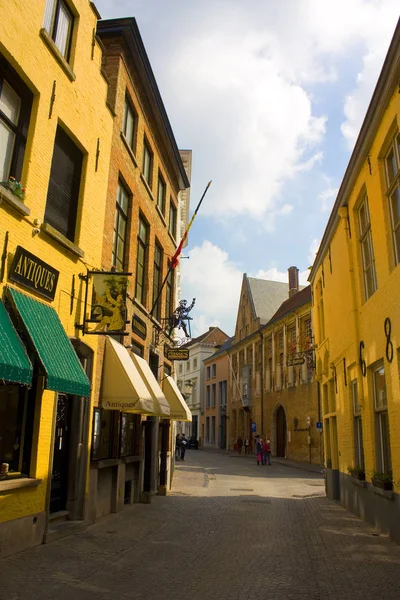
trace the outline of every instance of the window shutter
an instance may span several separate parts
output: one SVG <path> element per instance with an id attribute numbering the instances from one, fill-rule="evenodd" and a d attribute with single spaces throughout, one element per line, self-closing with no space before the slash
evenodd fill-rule
<path id="1" fill-rule="evenodd" d="M 70 240 L 74 242 L 79 193 L 82 165 L 82 153 L 63 130 L 58 128 L 56 136 L 53 154 L 50 177 L 45 214 L 45 221 L 51 225 Z"/>

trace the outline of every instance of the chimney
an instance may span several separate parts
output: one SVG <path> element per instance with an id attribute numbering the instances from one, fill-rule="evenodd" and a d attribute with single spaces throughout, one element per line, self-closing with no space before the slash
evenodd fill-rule
<path id="1" fill-rule="evenodd" d="M 292 266 L 288 268 L 289 288 L 289 298 L 291 297 L 299 291 L 299 275 L 298 277 L 299 270 L 296 266 Z"/>

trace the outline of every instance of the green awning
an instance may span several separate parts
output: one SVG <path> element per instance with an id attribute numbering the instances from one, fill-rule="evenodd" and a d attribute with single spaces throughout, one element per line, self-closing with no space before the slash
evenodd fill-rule
<path id="1" fill-rule="evenodd" d="M 46 374 L 46 384 L 44 388 L 64 393 L 81 396 L 90 396 L 90 382 L 66 333 L 56 312 L 53 308 L 14 289 L 8 288 L 9 294 L 17 311 L 20 315 Z"/>
<path id="2" fill-rule="evenodd" d="M 24 384 L 31 384 L 32 378 L 32 366 L 27 355 L 24 347 L 13 325 L 5 307 L 0 299 L 0 380 Z"/>

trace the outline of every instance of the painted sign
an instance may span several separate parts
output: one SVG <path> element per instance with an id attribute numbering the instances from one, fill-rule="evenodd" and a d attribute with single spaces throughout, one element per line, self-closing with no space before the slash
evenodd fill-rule
<path id="1" fill-rule="evenodd" d="M 92 301 L 90 309 L 90 318 L 85 321 L 85 327 L 84 332 L 87 334 L 107 335 L 112 334 L 125 334 L 127 310 L 126 309 L 126 298 L 128 278 L 129 273 L 101 272 L 89 272 L 88 275 L 93 284 L 93 290 Z"/>
<path id="2" fill-rule="evenodd" d="M 20 284 L 34 291 L 47 299 L 54 300 L 56 290 L 59 276 L 59 271 L 54 268 L 26 250 L 20 246 L 17 246 L 9 275 L 9 280 Z"/>
<path id="3" fill-rule="evenodd" d="M 138 335 L 140 337 L 145 340 L 147 336 L 147 326 L 145 322 L 136 315 L 133 315 L 132 320 L 132 331 Z"/>
<path id="4" fill-rule="evenodd" d="M 303 353 L 296 353 L 288 355 L 287 360 L 287 366 L 298 366 L 304 364 L 305 360 L 305 357 Z"/>
<path id="5" fill-rule="evenodd" d="M 181 348 L 174 348 L 166 347 L 165 350 L 165 356 L 168 360 L 172 361 L 177 360 L 189 360 L 189 349 Z"/>

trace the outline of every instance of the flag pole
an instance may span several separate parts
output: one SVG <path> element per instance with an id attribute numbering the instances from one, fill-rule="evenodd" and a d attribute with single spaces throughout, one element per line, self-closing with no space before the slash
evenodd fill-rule
<path id="1" fill-rule="evenodd" d="M 179 256 L 183 248 L 184 243 L 187 238 L 189 231 L 198 212 L 206 194 L 212 182 L 213 181 L 209 181 L 205 189 L 195 210 L 191 219 L 181 240 L 175 253 L 171 259 L 168 269 L 167 273 L 160 287 L 159 291 L 151 309 L 150 313 L 150 317 L 152 316 L 160 298 L 164 287 L 172 270 L 176 268 L 178 261 Z"/>

